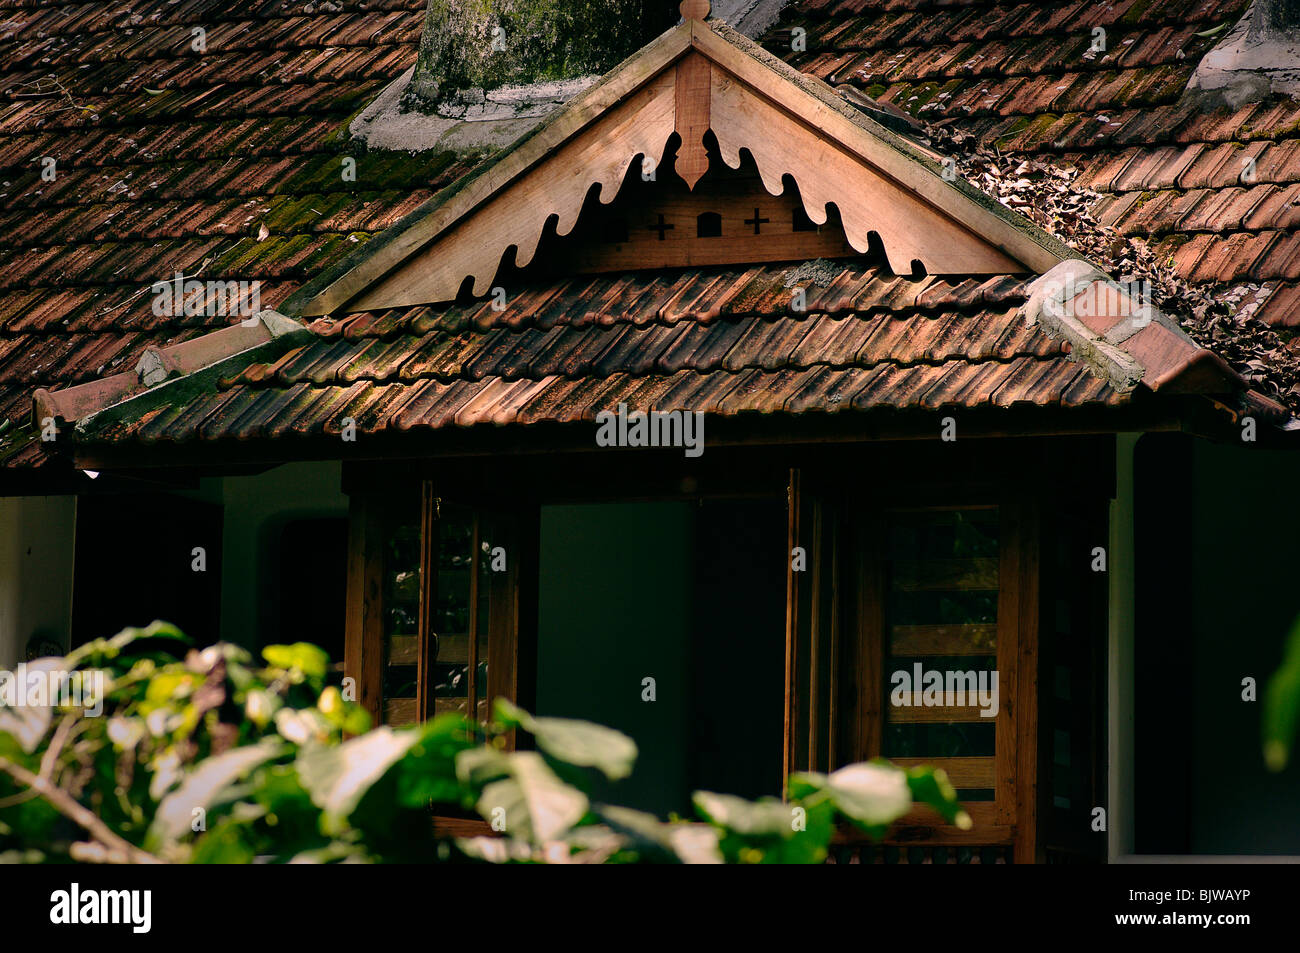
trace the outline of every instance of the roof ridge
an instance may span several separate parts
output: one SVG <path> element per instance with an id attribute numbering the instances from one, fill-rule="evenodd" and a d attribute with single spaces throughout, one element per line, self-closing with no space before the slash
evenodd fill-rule
<path id="1" fill-rule="evenodd" d="M 32 421 L 39 426 L 74 421 L 79 430 L 101 415 L 111 415 L 115 409 L 131 403 L 133 410 L 143 413 L 150 406 L 178 396 L 177 385 L 200 386 L 235 361 L 254 359 L 269 354 L 271 348 L 287 347 L 311 334 L 304 325 L 272 310 L 264 310 L 246 321 L 172 345 L 146 347 L 133 370 L 94 380 L 54 392 L 39 388 L 32 396 Z"/>

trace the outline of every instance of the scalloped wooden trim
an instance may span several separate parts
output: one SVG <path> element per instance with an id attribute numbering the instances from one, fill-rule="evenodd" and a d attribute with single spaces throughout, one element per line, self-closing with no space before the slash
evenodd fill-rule
<path id="1" fill-rule="evenodd" d="M 711 128 L 727 165 L 739 168 L 741 149 L 751 152 L 769 193 L 779 196 L 787 173 L 798 183 L 811 221 L 825 223 L 828 203 L 836 202 L 851 247 L 866 253 L 873 233 L 878 235 L 895 273 L 912 275 L 916 261 L 930 274 L 977 275 L 1043 272 L 1061 259 L 1027 221 L 1021 226 L 948 182 L 899 143 L 851 118 L 812 86 L 816 81 L 763 60 L 764 53 L 697 20 L 689 20 L 659 38 L 429 214 L 418 217 L 313 298 L 302 311 L 309 317 L 453 301 L 468 278 L 477 297 L 487 294 L 502 261 L 513 247 L 516 266 L 531 262 L 548 221 L 555 216 L 559 235 L 569 234 L 593 185 L 602 202 L 612 202 L 631 163 L 640 155 L 660 166 L 674 131 L 682 138 L 674 170 L 692 189 L 709 166 L 702 138 Z"/>
<path id="2" fill-rule="evenodd" d="M 350 302 L 348 311 L 366 311 L 454 300 L 466 279 L 473 278 L 473 295 L 487 295 L 506 251 L 514 246 L 516 266 L 524 267 L 532 260 L 548 220 L 555 215 L 557 234 L 566 236 L 575 225 L 589 191 L 597 185 L 601 203 L 612 203 L 632 162 L 639 154 L 659 165 L 675 128 L 675 76 L 670 70 L 607 113 L 585 135 L 571 140 L 525 177 L 491 198 L 470 218 L 455 225 L 430 246 Z"/>
<path id="3" fill-rule="evenodd" d="M 724 162 L 733 169 L 741 168 L 741 149 L 752 154 L 767 191 L 774 196 L 783 193 L 783 175 L 790 174 L 799 186 L 809 218 L 820 226 L 828 220 L 827 204 L 835 202 L 849 243 L 860 253 L 868 251 L 872 231 L 879 235 L 893 272 L 911 275 L 918 260 L 929 274 L 1001 274 L 1025 272 L 1025 266 L 988 243 L 872 166 L 748 89 L 731 75 L 715 70 L 712 88 L 712 125 Z"/>

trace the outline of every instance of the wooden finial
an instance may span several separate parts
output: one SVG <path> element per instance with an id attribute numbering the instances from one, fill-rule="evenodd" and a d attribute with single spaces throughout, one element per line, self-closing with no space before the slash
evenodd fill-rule
<path id="1" fill-rule="evenodd" d="M 711 6 L 710 0 L 683 0 L 679 7 L 682 17 L 686 20 L 696 19 L 703 21 L 709 16 Z"/>

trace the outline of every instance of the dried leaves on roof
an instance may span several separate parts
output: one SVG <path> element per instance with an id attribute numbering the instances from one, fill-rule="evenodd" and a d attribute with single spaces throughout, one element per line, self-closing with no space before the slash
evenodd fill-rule
<path id="1" fill-rule="evenodd" d="M 1004 154 L 968 133 L 939 125 L 928 125 L 925 130 L 930 146 L 953 160 L 957 174 L 1039 225 L 1121 282 L 1148 282 L 1155 306 L 1178 322 L 1197 343 L 1218 353 L 1257 390 L 1300 414 L 1300 343 L 1257 319 L 1258 309 L 1277 288 L 1277 282 L 1251 282 L 1226 285 L 1188 282 L 1176 272 L 1172 258 L 1158 255 L 1150 243 L 1098 222 L 1091 209 L 1101 196 L 1096 191 L 1078 186 L 1079 169 L 1038 157 Z"/>

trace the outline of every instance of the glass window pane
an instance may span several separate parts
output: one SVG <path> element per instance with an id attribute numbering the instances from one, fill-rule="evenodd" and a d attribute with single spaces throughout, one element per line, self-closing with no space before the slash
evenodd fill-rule
<path id="1" fill-rule="evenodd" d="M 469 677 L 471 662 L 470 620 L 472 597 L 472 575 L 476 566 L 473 552 L 474 516 L 471 509 L 442 501 L 437 526 L 439 532 L 437 594 L 433 624 L 436 646 L 436 662 L 434 668 L 434 700 L 435 714 L 451 712 L 469 715 Z"/>
<path id="2" fill-rule="evenodd" d="M 383 722 L 392 725 L 413 724 L 417 719 L 417 667 L 420 587 L 421 583 L 419 499 L 417 495 L 409 507 L 404 507 L 392 524 L 386 541 L 384 554 L 382 603 L 384 626 L 385 662 L 383 674 Z"/>
<path id="3" fill-rule="evenodd" d="M 969 801 L 994 799 L 995 714 L 999 708 L 996 673 L 999 552 L 999 520 L 996 508 L 891 513 L 885 558 L 886 606 L 885 722 L 881 748 L 884 757 L 913 759 L 961 758 L 951 766 L 960 798 Z"/>

